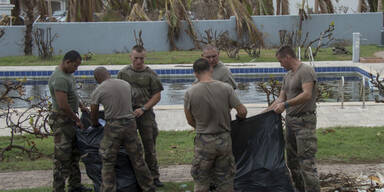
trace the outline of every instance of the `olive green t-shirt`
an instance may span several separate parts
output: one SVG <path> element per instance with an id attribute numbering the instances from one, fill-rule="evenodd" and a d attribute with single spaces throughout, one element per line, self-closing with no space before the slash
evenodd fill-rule
<path id="1" fill-rule="evenodd" d="M 196 133 L 203 134 L 214 134 L 226 132 L 230 132 L 230 109 L 236 107 L 241 104 L 233 88 L 229 85 L 225 83 L 215 80 L 210 82 L 200 82 L 195 84 L 186 91 L 184 99 L 184 108 L 190 111 L 193 117 L 196 122 Z"/>
<path id="2" fill-rule="evenodd" d="M 115 119 L 130 118 L 134 118 L 132 107 L 131 98 L 131 88 L 130 84 L 125 81 L 118 79 L 107 79 L 100 84 L 91 94 L 91 103 L 97 105 L 102 104 L 104 108 L 105 114 L 105 119 L 110 120 Z"/>
<path id="3" fill-rule="evenodd" d="M 61 91 L 66 93 L 67 94 L 68 102 L 73 112 L 78 112 L 79 102 L 78 94 L 76 90 L 76 82 L 74 77 L 73 74 L 69 74 L 64 72 L 60 69 L 57 67 L 50 77 L 48 83 L 49 88 L 52 99 L 53 107 L 53 111 L 58 112 L 64 112 L 59 109 L 55 95 L 55 91 Z"/>
<path id="4" fill-rule="evenodd" d="M 164 89 L 159 78 L 157 74 L 147 66 L 144 70 L 140 71 L 134 70 L 131 65 L 129 65 L 120 70 L 116 78 L 127 81 L 131 85 L 132 89 L 132 103 L 134 109 L 141 107 L 148 102 L 151 97 L 155 94 L 163 90 Z"/>
<path id="5" fill-rule="evenodd" d="M 311 66 L 301 63 L 296 72 L 288 71 L 288 72 L 284 78 L 282 86 L 282 90 L 284 90 L 287 97 L 287 100 L 291 99 L 303 92 L 302 88 L 302 84 L 310 82 L 314 82 L 314 86 L 312 92 L 312 96 L 311 100 L 310 100 L 305 103 L 293 106 L 290 106 L 286 111 L 287 115 L 297 115 L 298 113 L 311 112 L 315 111 L 316 109 L 317 86 L 317 78 L 314 70 Z"/>

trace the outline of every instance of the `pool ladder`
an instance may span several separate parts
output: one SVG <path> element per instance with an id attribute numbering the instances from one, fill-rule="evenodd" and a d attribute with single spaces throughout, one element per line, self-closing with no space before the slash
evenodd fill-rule
<path id="1" fill-rule="evenodd" d="M 344 76 L 341 76 L 340 90 L 339 88 L 340 94 L 339 92 L 341 99 L 341 109 L 344 109 L 344 94 L 345 80 Z M 365 78 L 366 77 L 362 76 L 362 80 L 360 88 L 360 92 L 362 93 L 362 108 L 364 109 L 366 106 L 365 89 Z"/>

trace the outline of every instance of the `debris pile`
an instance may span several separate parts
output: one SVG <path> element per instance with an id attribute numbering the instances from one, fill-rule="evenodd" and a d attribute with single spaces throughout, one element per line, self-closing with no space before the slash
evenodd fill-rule
<path id="1" fill-rule="evenodd" d="M 328 174 L 320 174 L 320 178 L 321 192 L 384 192 L 384 177 L 379 173 L 374 174 L 376 175 L 365 176 L 361 174 L 360 176 L 356 177 L 350 176 L 342 173 L 338 173 L 334 174 L 330 173 Z"/>

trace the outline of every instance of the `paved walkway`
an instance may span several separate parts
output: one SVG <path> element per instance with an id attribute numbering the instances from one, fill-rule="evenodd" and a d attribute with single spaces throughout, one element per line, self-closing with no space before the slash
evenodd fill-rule
<path id="1" fill-rule="evenodd" d="M 38 170 L 36 171 L 10 172 L 0 173 L 0 190 L 23 189 L 42 187 L 51 186 L 52 180 L 52 170 Z M 357 177 L 362 176 L 377 175 L 377 173 L 384 174 L 384 164 L 319 164 L 318 169 L 320 174 L 337 173 L 343 173 L 352 176 Z M 160 170 L 161 180 L 164 182 L 179 182 L 192 181 L 192 177 L 190 175 L 190 165 L 173 165 L 175 166 L 161 167 Z M 87 177 L 84 170 L 82 170 L 83 177 L 83 183 L 92 184 L 91 180 Z"/>

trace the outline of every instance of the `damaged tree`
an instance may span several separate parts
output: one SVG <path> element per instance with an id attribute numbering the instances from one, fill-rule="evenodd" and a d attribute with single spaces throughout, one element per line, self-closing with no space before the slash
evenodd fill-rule
<path id="1" fill-rule="evenodd" d="M 0 149 L 0 161 L 4 160 L 4 153 L 13 149 L 18 149 L 27 153 L 30 159 L 35 159 L 44 155 L 38 151 L 34 142 L 30 142 L 27 137 L 23 137 L 25 142 L 27 143 L 27 146 L 18 145 L 14 143 L 16 135 L 21 135 L 25 133 L 33 135 L 38 138 L 47 138 L 50 134 L 50 130 L 48 130 L 46 124 L 51 106 L 49 101 L 49 97 L 40 97 L 38 102 L 33 102 L 34 97 L 25 97 L 23 82 L 27 81 L 23 79 L 16 82 L 6 81 L 2 83 L 5 91 L 0 96 L 0 104 L 1 108 L 0 113 L 0 119 L 6 122 L 6 127 L 10 129 L 9 143 L 5 147 Z M 27 109 L 15 109 L 13 106 L 16 100 L 28 104 Z"/>
<path id="2" fill-rule="evenodd" d="M 52 31 L 51 28 L 41 29 L 43 28 L 37 28 L 34 32 L 34 38 L 36 45 L 38 48 L 39 57 L 42 59 L 48 59 L 52 58 L 54 51 L 52 44 L 52 43 L 58 36 L 56 33 L 52 35 Z"/>
<path id="3" fill-rule="evenodd" d="M 374 77 L 372 73 L 368 74 L 370 75 L 370 81 L 374 87 L 378 89 L 380 97 L 384 97 L 384 79 L 380 80 L 380 74 L 378 73 L 377 72 L 376 77 Z M 375 99 L 375 102 L 382 103 L 384 103 L 384 100 L 383 99 L 379 99 L 377 96 Z"/>

